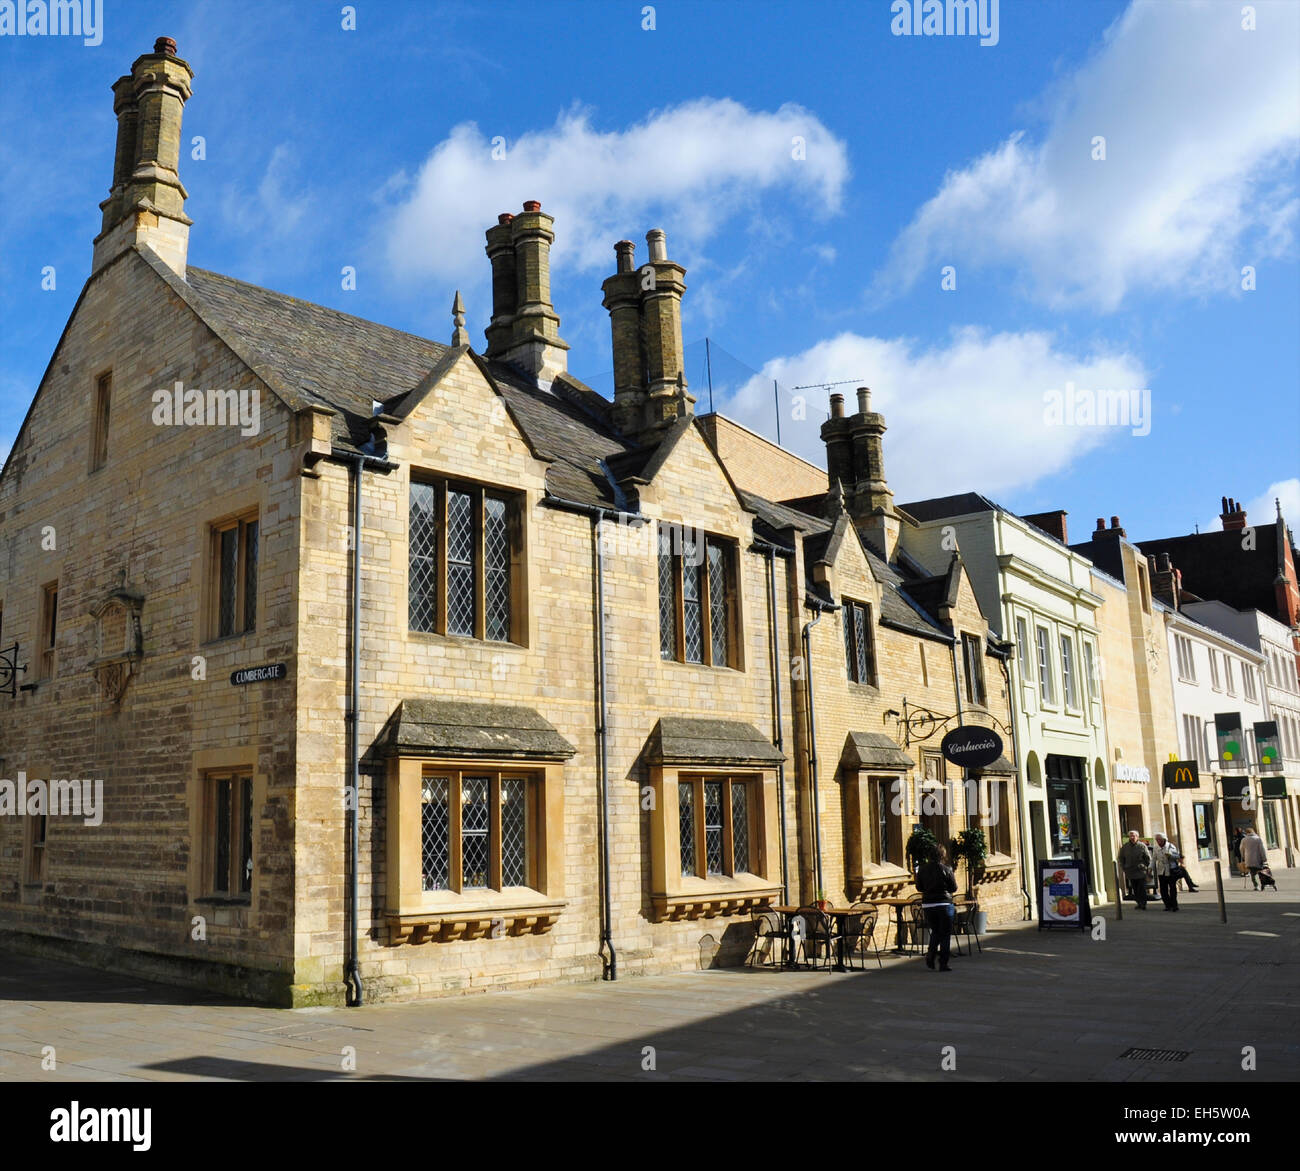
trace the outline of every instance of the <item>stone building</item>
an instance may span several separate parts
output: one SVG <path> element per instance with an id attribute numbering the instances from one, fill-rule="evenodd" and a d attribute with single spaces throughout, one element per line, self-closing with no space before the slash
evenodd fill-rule
<path id="1" fill-rule="evenodd" d="M 644 266 L 624 240 L 604 289 L 616 372 L 612 403 L 573 377 L 548 281 L 552 220 L 534 200 L 486 229 L 493 307 L 484 351 L 472 348 L 458 294 L 449 346 L 193 267 L 177 159 L 192 71 L 165 37 L 114 86 L 118 148 L 91 271 L 0 475 L 0 619 L 14 686 L 0 700 L 0 776 L 25 782 L 84 779 L 0 816 L 0 931 L 9 943 L 286 1004 L 353 1002 L 736 963 L 750 950 L 755 909 L 824 892 L 835 903 L 908 888 L 901 842 L 915 820 L 943 835 L 987 825 L 992 849 L 978 889 L 994 923 L 1021 916 L 1016 768 L 1004 758 L 961 785 L 935 749 L 939 730 L 956 722 L 1008 726 L 1007 648 L 992 636 L 960 557 L 909 554 L 883 474 L 883 422 L 862 393 L 858 414 L 827 423 L 828 478 L 799 469 L 799 499 L 761 496 L 764 441 L 721 419 L 700 425 L 682 369 L 683 268 L 669 259 L 663 231 L 650 231 Z"/>

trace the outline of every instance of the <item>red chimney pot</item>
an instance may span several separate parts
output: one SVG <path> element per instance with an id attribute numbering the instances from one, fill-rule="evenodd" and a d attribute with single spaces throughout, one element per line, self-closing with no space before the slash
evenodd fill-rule
<path id="1" fill-rule="evenodd" d="M 504 225 L 508 224 L 514 219 L 513 214 L 509 213 L 501 213 L 498 217 L 498 225 Z"/>
<path id="2" fill-rule="evenodd" d="M 176 43 L 172 37 L 160 37 L 155 40 L 154 51 L 157 54 L 162 54 L 172 56 L 176 55 L 177 48 Z"/>
<path id="3" fill-rule="evenodd" d="M 526 212 L 539 212 L 541 209 L 541 202 L 534 200 L 524 202 L 523 209 Z"/>

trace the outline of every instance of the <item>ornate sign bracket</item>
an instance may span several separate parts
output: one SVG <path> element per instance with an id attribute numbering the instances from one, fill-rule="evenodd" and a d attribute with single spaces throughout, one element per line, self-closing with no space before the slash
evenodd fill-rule
<path id="1" fill-rule="evenodd" d="M 963 713 L 943 715 L 923 706 L 910 706 L 904 697 L 902 713 L 892 708 L 884 713 L 882 720 L 886 721 L 893 717 L 895 721 L 895 740 L 900 738 L 904 748 L 915 742 L 923 742 L 947 730 L 949 725 L 960 726 L 963 720 Z M 1005 723 L 987 711 L 979 711 L 980 715 L 1008 738 L 1012 737 L 1011 729 Z"/>
<path id="2" fill-rule="evenodd" d="M 12 698 L 16 697 L 18 674 L 26 672 L 29 667 L 25 664 L 19 665 L 18 660 L 19 645 L 16 640 L 12 646 L 0 650 L 0 694 L 7 694 Z"/>

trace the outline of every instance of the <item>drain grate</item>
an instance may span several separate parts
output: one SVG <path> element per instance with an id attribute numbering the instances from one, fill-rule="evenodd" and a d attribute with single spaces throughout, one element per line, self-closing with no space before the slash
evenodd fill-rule
<path id="1" fill-rule="evenodd" d="M 1283 966 L 1282 961 L 1272 960 L 1256 960 L 1252 962 L 1257 966 Z"/>
<path id="2" fill-rule="evenodd" d="M 1120 1055 L 1121 1059 L 1136 1061 L 1172 1062 L 1180 1062 L 1184 1060 L 1190 1055 L 1190 1051 L 1147 1048 L 1131 1048 Z"/>

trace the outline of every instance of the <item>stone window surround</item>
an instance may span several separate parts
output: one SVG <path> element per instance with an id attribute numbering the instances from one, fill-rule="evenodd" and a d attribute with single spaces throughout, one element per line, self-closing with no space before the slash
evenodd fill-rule
<path id="1" fill-rule="evenodd" d="M 218 637 L 219 577 L 219 541 L 216 536 L 217 528 L 234 520 L 258 519 L 258 593 L 263 594 L 265 587 L 269 527 L 267 521 L 267 503 L 265 487 L 259 486 L 242 488 L 210 501 L 208 510 L 195 519 L 195 548 L 203 571 L 195 588 L 196 643 L 201 646 L 235 646 L 242 640 L 258 637 L 265 629 L 265 606 L 257 605 L 257 630 L 239 632 L 223 637 Z"/>
<path id="2" fill-rule="evenodd" d="M 262 887 L 259 844 L 263 810 L 267 799 L 268 777 L 259 770 L 256 746 L 195 750 L 190 777 L 187 782 L 187 805 L 189 812 L 189 866 L 187 876 L 187 894 L 193 913 L 202 914 L 221 926 L 248 927 Z M 252 848 L 253 870 L 250 892 L 216 895 L 207 889 L 210 870 L 211 831 L 208 780 L 214 774 L 230 773 L 236 771 L 248 772 L 252 778 Z"/>
<path id="3" fill-rule="evenodd" d="M 912 882 L 911 874 L 904 865 L 875 862 L 874 819 L 872 804 L 872 788 L 879 781 L 902 782 L 909 802 L 912 796 L 908 770 L 874 766 L 855 769 L 840 767 L 841 794 L 845 832 L 845 875 L 846 891 L 852 902 L 862 899 L 869 888 L 880 892 L 880 884 L 900 885 Z M 900 828 L 899 840 L 904 849 L 907 836 Z"/>
<path id="4" fill-rule="evenodd" d="M 648 777 L 653 802 L 651 810 L 651 899 L 655 921 L 673 921 L 748 913 L 758 906 L 769 905 L 781 897 L 780 878 L 779 806 L 776 768 L 758 766 L 692 763 L 688 764 L 651 764 Z M 714 875 L 707 878 L 681 875 L 678 780 L 705 779 L 752 779 L 750 815 L 750 872 L 734 876 Z"/>
<path id="5" fill-rule="evenodd" d="M 392 944 L 543 934 L 550 930 L 567 904 L 564 883 L 564 764 L 517 759 L 447 758 L 408 755 L 389 758 L 386 782 L 386 855 L 387 867 L 386 916 Z M 539 790 L 536 806 L 539 813 L 531 830 L 537 888 L 424 891 L 422 880 L 422 781 L 427 774 L 442 769 L 460 772 L 470 769 L 534 773 Z"/>

